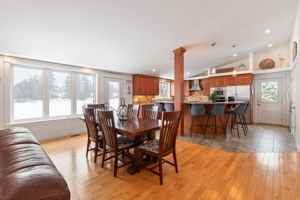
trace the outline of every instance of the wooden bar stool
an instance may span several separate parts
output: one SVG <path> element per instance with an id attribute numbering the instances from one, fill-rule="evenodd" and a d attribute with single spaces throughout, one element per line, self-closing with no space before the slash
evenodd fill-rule
<path id="1" fill-rule="evenodd" d="M 192 138 L 192 133 L 194 125 L 195 126 L 199 126 L 204 133 L 205 125 L 202 121 L 202 124 L 194 124 L 194 119 L 197 117 L 201 117 L 205 116 L 205 109 L 204 104 L 192 104 L 191 106 L 191 110 L 190 110 L 192 118 L 192 121 L 190 131 L 190 135 Z"/>

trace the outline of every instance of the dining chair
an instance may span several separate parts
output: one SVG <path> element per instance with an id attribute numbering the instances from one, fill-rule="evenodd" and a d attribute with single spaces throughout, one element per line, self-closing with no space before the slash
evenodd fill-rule
<path id="1" fill-rule="evenodd" d="M 143 108 L 142 119 L 147 120 L 154 120 L 158 119 L 159 107 L 160 106 L 152 105 L 147 105 L 143 106 Z M 155 139 L 155 132 L 149 132 L 151 133 L 147 133 L 147 139 L 148 141 L 154 139 Z"/>
<path id="2" fill-rule="evenodd" d="M 102 131 L 99 131 L 97 126 L 96 121 L 94 110 L 93 108 L 85 108 L 83 109 L 84 115 L 84 117 L 87 129 L 88 136 L 86 153 L 86 157 L 88 156 L 88 152 L 90 151 L 94 151 L 94 160 L 95 164 L 97 161 L 97 157 L 102 155 L 102 153 L 98 154 L 99 151 L 103 152 L 103 143 L 103 136 L 101 132 Z M 95 143 L 94 147 L 90 148 L 91 142 Z"/>
<path id="3" fill-rule="evenodd" d="M 144 107 L 143 105 L 142 118 L 147 120 L 150 119 L 157 119 L 159 110 L 159 107 L 154 105 L 145 105 Z"/>
<path id="4" fill-rule="evenodd" d="M 128 118 L 131 119 L 137 119 L 139 116 L 139 112 L 140 106 L 137 104 L 128 104 Z"/>
<path id="5" fill-rule="evenodd" d="M 104 142 L 103 146 L 104 146 L 103 150 L 102 163 L 102 169 L 104 166 L 104 162 L 113 158 L 114 158 L 114 177 L 118 176 L 117 175 L 117 169 L 129 164 L 133 162 L 133 160 L 129 162 L 125 162 L 124 160 L 119 159 L 119 155 L 132 148 L 134 148 L 134 142 L 128 138 L 123 136 L 118 137 L 117 134 L 115 127 L 114 117 L 113 115 L 113 111 L 98 111 L 98 115 L 100 120 L 100 124 L 103 131 Z M 106 151 L 109 150 L 115 154 L 105 159 L 106 155 Z M 118 161 L 124 162 L 123 163 L 123 164 L 119 166 L 118 165 Z"/>
<path id="6" fill-rule="evenodd" d="M 138 146 L 137 150 L 138 154 L 138 167 L 141 168 L 142 155 L 144 154 L 149 155 L 154 157 L 158 159 L 158 164 L 150 168 L 144 167 L 149 171 L 159 176 L 161 186 L 163 183 L 163 177 L 162 164 L 167 163 L 175 167 L 176 173 L 178 173 L 178 169 L 176 153 L 176 137 L 178 129 L 181 113 L 179 110 L 174 112 L 162 112 L 162 119 L 161 123 L 160 135 L 159 139 L 155 139 L 148 142 L 142 144 Z M 173 155 L 174 163 L 162 158 L 172 153 Z M 159 167 L 159 172 L 152 170 L 157 167 Z"/>

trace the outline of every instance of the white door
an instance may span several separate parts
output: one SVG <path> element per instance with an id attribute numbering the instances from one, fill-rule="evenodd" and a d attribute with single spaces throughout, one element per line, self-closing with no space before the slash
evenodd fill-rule
<path id="1" fill-rule="evenodd" d="M 257 122 L 260 123 L 275 124 L 282 125 L 283 123 L 283 108 L 282 87 L 282 78 L 265 78 L 263 79 L 258 79 L 257 82 L 256 93 L 257 114 L 256 112 L 257 118 Z"/>
<path id="2" fill-rule="evenodd" d="M 104 88 L 105 94 L 105 102 L 108 103 L 109 106 L 115 110 L 118 110 L 120 101 L 120 99 L 122 96 L 123 80 L 114 78 L 105 78 L 105 85 L 104 83 L 105 89 Z"/>

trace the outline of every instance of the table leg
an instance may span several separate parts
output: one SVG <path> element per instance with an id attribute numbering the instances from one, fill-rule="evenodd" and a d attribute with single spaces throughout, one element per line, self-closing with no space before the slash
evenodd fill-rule
<path id="1" fill-rule="evenodd" d="M 142 143 L 141 136 L 137 136 L 136 135 L 135 139 L 134 143 L 135 141 L 134 156 L 133 154 L 134 159 L 134 163 L 127 168 L 127 172 L 132 175 L 138 172 L 137 162 L 138 156 L 138 154 L 137 149 L 138 145 Z"/>

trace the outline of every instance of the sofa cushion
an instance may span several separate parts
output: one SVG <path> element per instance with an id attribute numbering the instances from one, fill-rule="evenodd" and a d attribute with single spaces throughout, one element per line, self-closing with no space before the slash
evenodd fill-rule
<path id="1" fill-rule="evenodd" d="M 64 179 L 42 148 L 40 146 L 38 142 L 28 129 L 20 128 L 16 128 L 12 129 L 0 130 L 0 194 L 1 200 L 14 200 L 18 199 L 31 200 L 45 199 L 66 200 L 70 199 L 70 193 L 67 185 Z"/>

